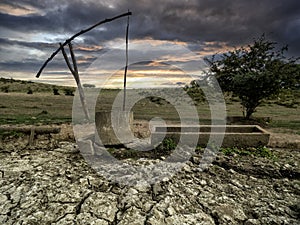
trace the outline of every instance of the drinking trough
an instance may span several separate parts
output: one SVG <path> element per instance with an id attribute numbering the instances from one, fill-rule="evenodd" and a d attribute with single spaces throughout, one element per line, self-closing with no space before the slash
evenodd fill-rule
<path id="1" fill-rule="evenodd" d="M 268 145 L 270 134 L 259 126 L 255 125 L 229 125 L 225 126 L 209 125 L 189 126 L 191 125 L 178 125 L 156 126 L 154 125 L 151 129 L 151 143 L 154 145 L 161 141 L 162 137 L 167 138 L 171 138 L 175 143 L 179 142 L 181 136 L 183 136 L 185 140 L 191 140 L 190 143 L 195 143 L 195 139 L 199 138 L 198 139 L 198 146 L 204 147 L 208 144 L 210 137 L 212 141 L 219 140 L 223 137 L 222 147 L 253 147 L 264 146 Z M 185 143 L 189 143 L 189 141 L 185 141 Z"/>

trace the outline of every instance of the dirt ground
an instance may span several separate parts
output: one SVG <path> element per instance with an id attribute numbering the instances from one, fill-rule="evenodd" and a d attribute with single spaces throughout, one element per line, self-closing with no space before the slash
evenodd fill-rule
<path id="1" fill-rule="evenodd" d="M 149 185 L 139 182 L 135 185 L 129 186 L 112 181 L 101 175 L 87 163 L 74 142 L 74 137 L 71 124 L 64 124 L 60 133 L 51 138 L 47 135 L 38 136 L 33 146 L 28 146 L 28 138 L 22 137 L 9 138 L 0 144 L 0 224 L 8 225 L 19 224 L 54 224 L 61 225 L 82 224 L 125 225 L 129 224 L 146 225 L 184 224 L 223 225 L 236 225 L 240 224 L 251 225 L 298 225 L 300 220 L 300 150 L 296 148 L 271 148 L 276 159 L 258 157 L 251 155 L 246 156 L 218 154 L 212 164 L 204 170 L 198 170 L 203 154 L 197 153 L 176 174 L 170 173 L 168 179 Z M 141 159 L 135 160 L 124 158 L 123 162 L 129 165 L 138 166 L 142 170 L 132 171 L 137 180 L 144 181 L 138 176 L 149 175 L 146 165 L 154 165 L 163 159 Z M 272 135 L 271 144 L 286 146 L 294 140 L 293 138 L 286 139 L 279 134 Z M 123 172 L 125 180 L 130 170 L 124 167 L 118 168 L 113 165 L 102 165 L 101 169 L 109 171 L 112 176 L 119 170 Z M 142 136 L 147 134 L 147 124 L 141 122 L 135 125 L 136 135 Z"/>

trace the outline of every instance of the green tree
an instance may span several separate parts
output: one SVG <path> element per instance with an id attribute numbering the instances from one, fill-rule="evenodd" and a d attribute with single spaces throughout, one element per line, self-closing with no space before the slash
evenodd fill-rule
<path id="1" fill-rule="evenodd" d="M 200 102 L 205 102 L 205 96 L 200 86 L 199 81 L 195 80 L 194 80 L 190 82 L 190 84 L 185 86 L 184 89 L 186 92 L 193 100 L 196 104 Z"/>
<path id="2" fill-rule="evenodd" d="M 218 60 L 216 54 L 210 59 L 206 59 L 210 67 L 211 72 L 215 75 L 223 91 L 227 92 L 231 92 L 240 98 L 242 105 L 244 109 L 243 114 L 248 120 L 261 103 L 263 99 L 279 94 L 281 90 L 295 88 L 299 87 L 299 66 L 296 58 L 286 58 L 285 53 L 288 49 L 286 46 L 276 51 L 276 43 L 267 40 L 263 34 L 260 38 L 254 40 L 254 43 L 245 47 L 242 47 L 221 55 Z"/>

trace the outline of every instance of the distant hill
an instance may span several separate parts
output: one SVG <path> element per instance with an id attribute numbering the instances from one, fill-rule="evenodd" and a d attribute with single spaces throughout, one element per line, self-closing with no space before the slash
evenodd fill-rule
<path id="1" fill-rule="evenodd" d="M 76 90 L 74 89 L 76 88 L 72 87 L 60 86 L 42 83 L 34 82 L 31 81 L 17 80 L 11 78 L 9 79 L 0 77 L 0 92 L 10 93 L 11 92 L 28 93 L 33 92 L 31 93 L 42 92 L 53 92 L 55 88 L 56 90 L 57 88 L 58 93 L 63 94 L 67 91 L 71 92 Z"/>

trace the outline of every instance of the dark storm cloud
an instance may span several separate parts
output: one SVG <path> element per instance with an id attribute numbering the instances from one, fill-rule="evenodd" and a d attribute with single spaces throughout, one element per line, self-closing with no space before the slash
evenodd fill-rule
<path id="1" fill-rule="evenodd" d="M 154 0 L 109 1 L 115 8 L 110 8 L 101 1 L 90 1 L 78 0 L 66 2 L 56 1 L 33 1 L 26 0 L 23 5 L 30 5 L 41 10 L 44 8 L 44 15 L 32 14 L 33 15 L 14 16 L 1 13 L 0 16 L 1 26 L 27 32 L 31 30 L 41 32 L 45 31 L 50 32 L 65 32 L 74 33 L 102 19 L 110 17 L 126 11 L 129 9 L 134 13 L 131 19 L 131 34 L 132 38 L 143 38 L 147 36 L 157 39 L 172 40 L 178 40 L 191 42 L 198 41 L 223 41 L 233 45 L 242 44 L 264 33 L 282 43 L 291 42 L 296 45 L 295 36 L 299 37 L 300 1 L 296 0 L 267 0 L 263 1 L 257 0 L 248 1 L 232 0 L 212 0 L 186 1 L 168 0 L 162 1 Z M 89 34 L 90 40 L 103 40 L 124 36 L 124 21 L 121 20 L 104 26 L 110 28 L 105 32 L 94 32 Z"/>
<path id="2" fill-rule="evenodd" d="M 133 12 L 130 22 L 130 39 L 136 39 L 151 38 L 157 40 L 165 40 L 186 42 L 191 50 L 210 53 L 224 47 L 224 43 L 228 46 L 237 46 L 246 44 L 264 33 L 270 39 L 277 42 L 281 46 L 289 44 L 289 55 L 300 56 L 300 0 L 250 0 L 209 0 L 132 0 L 128 1 L 108 0 L 74 0 L 70 1 L 52 0 L 25 0 L 18 2 L 7 0 L 2 0 L 0 4 L 0 46 L 17 45 L 37 49 L 51 53 L 49 49 L 55 50 L 57 42 L 62 41 L 60 35 L 67 37 L 105 18 L 109 18 L 125 12 L 129 9 Z M 82 36 L 82 40 L 75 43 L 83 46 L 102 45 L 103 42 L 117 38 L 124 38 L 125 33 L 126 19 L 124 18 L 100 27 Z M 39 41 L 27 39 L 26 35 L 40 35 L 43 34 L 53 34 L 48 39 Z M 80 54 L 88 54 L 103 51 L 103 49 L 77 48 Z M 13 35 L 19 34 L 17 42 Z M 18 40 L 23 34 L 24 40 Z M 41 63 L 46 59 L 39 59 Z M 4 70 L 4 64 L 0 67 Z"/>
<path id="3" fill-rule="evenodd" d="M 38 61 L 31 61 L 27 60 L 22 62 L 18 61 L 2 62 L 0 62 L 0 71 L 5 72 L 5 71 L 16 72 L 30 71 L 34 68 L 39 68 L 37 67 L 39 63 Z"/>
<path id="4" fill-rule="evenodd" d="M 130 1 L 129 5 L 124 4 L 118 6 L 121 8 L 129 7 L 134 12 L 132 28 L 137 36 L 141 38 L 148 35 L 157 39 L 166 39 L 186 41 L 192 42 L 197 41 L 220 41 L 227 42 L 232 45 L 243 44 L 264 33 L 280 43 L 287 43 L 292 41 L 297 37 L 299 41 L 299 26 L 300 12 L 300 1 L 294 0 L 280 1 L 282 0 L 268 0 L 262 1 L 258 0 L 246 1 L 235 0 L 187 1 Z M 287 26 L 295 27 L 293 29 L 287 30 Z M 293 30 L 298 29 L 298 34 Z M 299 52 L 299 44 L 296 47 Z"/>
<path id="5" fill-rule="evenodd" d="M 52 43 L 38 42 L 28 42 L 15 40 L 11 40 L 6 38 L 0 38 L 0 46 L 9 46 L 16 45 L 25 47 L 38 49 L 47 48 L 53 48 L 57 47 L 57 44 Z"/>

